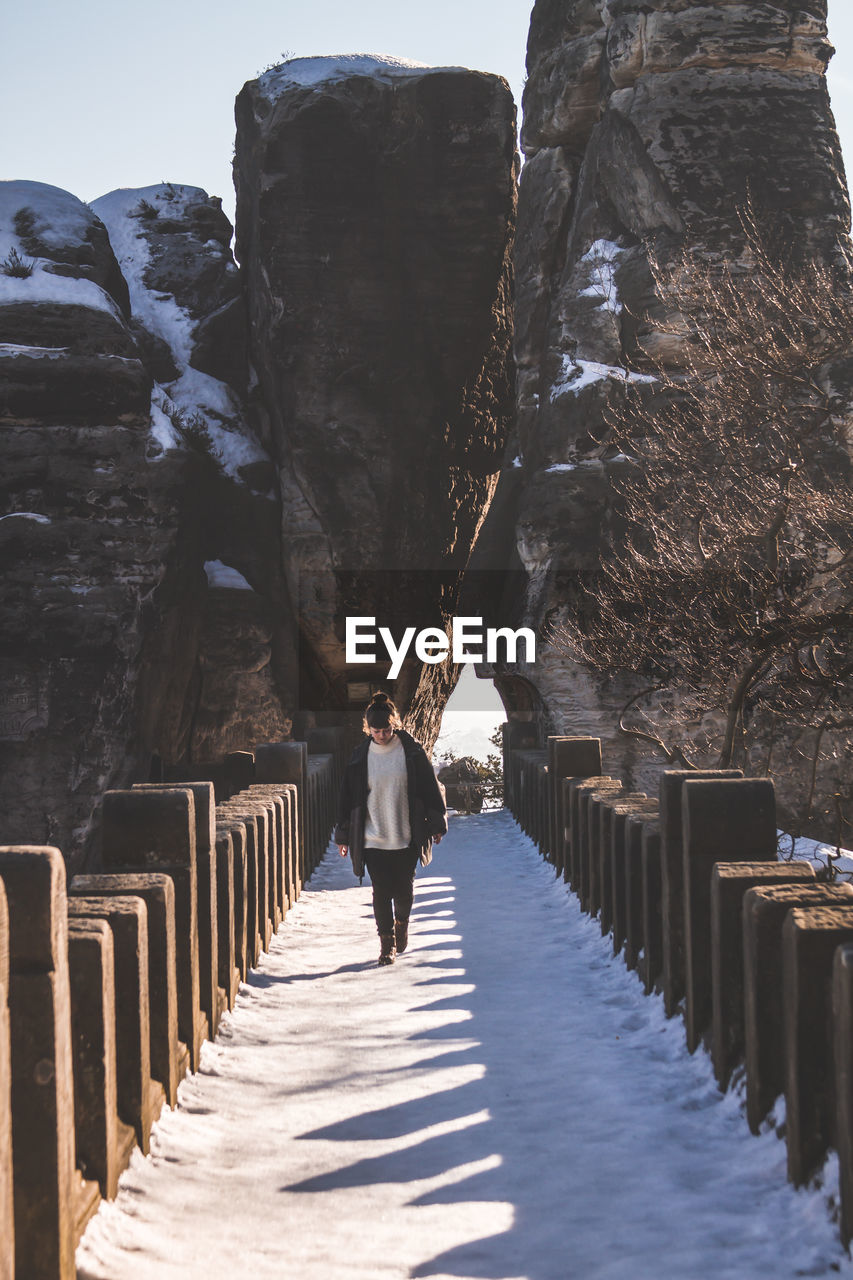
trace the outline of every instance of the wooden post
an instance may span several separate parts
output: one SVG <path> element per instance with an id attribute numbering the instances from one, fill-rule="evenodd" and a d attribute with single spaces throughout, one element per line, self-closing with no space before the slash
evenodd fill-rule
<path id="1" fill-rule="evenodd" d="M 225 992 L 218 985 L 218 921 L 215 834 L 215 796 L 213 784 L 207 781 L 191 781 L 171 784 L 134 784 L 134 791 L 160 792 L 170 790 L 188 790 L 193 794 L 196 829 L 196 854 L 199 978 L 199 995 L 201 1007 L 207 1018 L 210 1037 L 214 1036 L 226 1004 Z"/>
<path id="2" fill-rule="evenodd" d="M 600 860 L 600 830 L 599 809 L 606 798 L 625 795 L 624 789 L 620 782 L 611 782 L 580 795 L 580 830 L 581 882 L 586 891 L 582 896 L 582 904 L 592 917 L 597 917 L 601 906 Z"/>
<path id="3" fill-rule="evenodd" d="M 262 744 L 255 749 L 256 771 L 255 783 L 291 783 L 297 787 L 299 816 L 298 827 L 298 893 L 310 874 L 307 864 L 310 835 L 308 828 L 307 781 L 307 744 L 303 742 Z"/>
<path id="4" fill-rule="evenodd" d="M 643 823 L 642 844 L 642 923 L 644 953 L 642 967 L 642 976 L 646 993 L 651 994 L 663 976 L 663 939 L 661 827 L 659 819 L 653 822 Z"/>
<path id="5" fill-rule="evenodd" d="M 174 884 L 175 900 L 178 1021 L 179 1036 L 189 1050 L 192 1069 L 198 1070 L 202 1042 L 209 1034 L 209 1023 L 201 1008 L 199 989 L 199 946 L 195 802 L 192 789 L 140 789 L 106 792 L 102 806 L 102 862 L 106 871 L 158 872 L 169 875 Z"/>
<path id="6" fill-rule="evenodd" d="M 76 1160 L 85 1177 L 97 1180 L 102 1197 L 112 1199 L 117 1193 L 119 1176 L 126 1167 L 136 1144 L 135 1129 L 119 1120 L 117 1096 L 115 981 L 113 933 L 106 920 L 71 918 L 68 925 L 74 1084 Z"/>
<path id="7" fill-rule="evenodd" d="M 104 898 L 129 895 L 143 899 L 147 909 L 148 978 L 151 1076 L 162 1085 L 169 1105 L 176 1106 L 178 1086 L 189 1068 L 188 1049 L 178 1039 L 177 961 L 174 883 L 168 875 L 161 873 L 115 873 L 75 876 L 69 887 L 69 896 Z"/>
<path id="8" fill-rule="evenodd" d="M 785 1011 L 786 1131 L 789 1179 L 796 1185 L 804 1185 L 821 1164 L 833 1139 L 835 1112 L 834 1057 L 831 1023 L 834 950 L 841 944 L 853 942 L 853 907 L 813 907 L 791 909 L 783 927 L 783 962 Z"/>
<path id="9" fill-rule="evenodd" d="M 116 1008 L 116 1045 L 118 1109 L 121 1119 L 134 1127 L 138 1143 L 144 1154 L 148 1154 L 151 1125 L 158 1117 L 165 1099 L 163 1087 L 152 1080 L 150 1054 L 150 1016 L 147 909 L 142 898 L 128 895 L 95 897 L 72 894 L 68 900 L 69 919 L 101 919 L 108 923 L 113 933 L 117 993 Z"/>
<path id="10" fill-rule="evenodd" d="M 250 948 L 252 966 L 256 965 L 261 951 L 268 950 L 271 934 L 268 906 L 270 895 L 269 885 L 271 856 L 270 852 L 271 820 L 271 811 L 262 801 L 241 796 L 236 796 L 220 807 L 220 813 L 245 822 L 249 836 L 249 932 L 252 943 Z"/>
<path id="11" fill-rule="evenodd" d="M 75 1250 L 78 1227 L 79 1179 L 75 1167 L 74 1107 L 66 904 L 65 867 L 61 852 L 54 847 L 0 846 L 0 875 L 9 907 L 9 1030 L 10 1036 L 15 1259 L 15 1275 L 30 1280 L 75 1280 Z"/>
<path id="12" fill-rule="evenodd" d="M 686 975 L 684 887 L 683 882 L 683 850 L 681 789 L 686 779 L 713 778 L 742 778 L 741 770 L 665 770 L 660 781 L 661 865 L 663 948 L 663 982 L 665 1009 L 668 1017 L 675 1014 L 685 993 Z M 720 860 L 725 860 L 725 854 L 721 854 Z"/>
<path id="13" fill-rule="evenodd" d="M 685 779 L 682 788 L 683 872 L 686 972 L 686 1017 L 688 1050 L 695 1051 L 712 1020 L 711 953 L 711 872 L 715 862 L 776 862 L 777 852 L 775 789 L 771 779 Z"/>
<path id="14" fill-rule="evenodd" d="M 14 1222 L 12 1132 L 11 1062 L 9 1026 L 9 975 L 10 971 L 9 922 L 5 890 L 0 879 L 0 1279 L 12 1280 L 14 1272 Z"/>
<path id="15" fill-rule="evenodd" d="M 566 864 L 565 830 L 566 822 L 563 800 L 564 793 L 563 780 L 572 777 L 597 776 L 601 774 L 601 743 L 599 738 L 563 736 L 549 736 L 547 740 L 550 813 L 549 843 L 553 862 L 559 873 L 565 876 Z"/>
<path id="16" fill-rule="evenodd" d="M 233 952 L 237 987 L 241 980 L 245 980 L 249 967 L 247 955 L 248 883 L 248 837 L 245 823 L 235 818 L 230 819 L 218 810 L 217 815 L 217 839 L 224 834 L 231 840 L 233 859 L 233 897 L 234 935 Z"/>
<path id="17" fill-rule="evenodd" d="M 782 930 L 788 912 L 796 907 L 853 905 L 853 885 L 830 885 L 805 883 L 749 889 L 744 896 L 743 919 L 745 1053 L 747 1076 L 747 1118 L 752 1132 L 758 1133 L 762 1122 L 785 1087 L 785 1049 L 783 987 Z"/>
<path id="18" fill-rule="evenodd" d="M 833 995 L 832 999 L 834 1036 L 835 1104 L 835 1144 L 839 1159 L 839 1184 L 841 1208 L 841 1235 L 845 1246 L 849 1247 L 853 1234 L 853 945 L 842 945 L 835 951 L 833 973 Z"/>
<path id="19" fill-rule="evenodd" d="M 648 824 L 657 822 L 657 800 L 645 800 L 628 810 L 620 812 L 618 805 L 614 815 L 613 851 L 614 863 L 614 954 L 618 954 L 616 943 L 616 928 L 620 930 L 619 946 L 625 942 L 625 964 L 630 969 L 637 969 L 640 954 L 646 945 L 643 912 L 643 834 Z M 617 927 L 616 918 L 617 912 L 621 922 Z"/>
<path id="20" fill-rule="evenodd" d="M 712 1058 L 719 1088 L 726 1090 L 733 1067 L 742 1059 L 745 1047 L 744 1016 L 744 998 L 743 904 L 745 895 L 750 888 L 788 883 L 815 884 L 815 869 L 807 862 L 746 862 L 718 863 L 713 867 L 711 889 L 712 1011 Z"/>

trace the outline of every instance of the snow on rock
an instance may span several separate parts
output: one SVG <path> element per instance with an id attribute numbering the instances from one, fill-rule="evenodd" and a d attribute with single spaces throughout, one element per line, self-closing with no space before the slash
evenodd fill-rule
<path id="1" fill-rule="evenodd" d="M 599 310 L 609 311 L 616 315 L 620 314 L 622 310 L 615 281 L 615 274 L 619 259 L 625 251 L 615 242 L 599 238 L 580 259 L 580 263 L 588 265 L 590 284 L 579 292 L 579 296 L 597 297 L 602 299 Z"/>
<path id="2" fill-rule="evenodd" d="M 0 305 L 20 302 L 83 306 L 121 318 L 120 305 L 126 303 L 126 295 L 104 227 L 88 206 L 68 191 L 40 182 L 13 180 L 0 183 Z M 10 254 L 33 268 L 30 275 L 10 275 L 1 268 L 10 266 Z"/>
<path id="3" fill-rule="evenodd" d="M 90 208 L 70 192 L 45 183 L 20 180 L 0 181 L 0 257 L 5 257 L 12 246 L 22 251 L 22 244 L 16 226 L 16 215 L 27 209 L 38 231 L 39 238 L 49 248 L 60 251 L 84 242 L 94 219 Z"/>
<path id="4" fill-rule="evenodd" d="M 168 396 L 156 383 L 152 393 L 150 414 L 151 434 L 162 452 L 181 447 L 181 440 L 167 411 L 165 406 L 170 403 Z"/>
<path id="5" fill-rule="evenodd" d="M 168 385 L 168 396 L 179 408 L 187 412 L 200 414 L 204 421 L 213 446 L 228 474 L 239 479 L 239 468 L 254 462 L 268 461 L 268 455 L 243 424 L 241 403 L 235 392 L 225 383 L 188 365 L 176 381 Z"/>
<path id="6" fill-rule="evenodd" d="M 408 1276 L 518 1280 L 791 1280 L 796 1275 L 853 1274 L 826 1202 L 837 1187 L 837 1160 L 826 1163 L 824 1187 L 796 1190 L 787 1182 L 785 1145 L 770 1127 L 757 1138 L 749 1134 L 739 1093 L 719 1094 L 707 1053 L 688 1054 L 681 1019 L 666 1019 L 660 996 L 648 997 L 611 946 L 505 812 L 454 819 L 429 868 L 417 870 L 409 950 L 390 968 L 380 969 L 368 884 L 360 888 L 333 845 L 211 1043 L 204 1044 L 200 1072 L 181 1083 L 176 1111 L 163 1110 L 147 1161 L 135 1150 L 114 1202 L 101 1204 L 80 1245 L 76 1261 L 85 1280 L 255 1277 L 265 1280 L 398 1280 Z"/>
<path id="7" fill-rule="evenodd" d="M 150 261 L 148 244 L 144 234 L 145 223 L 142 212 L 146 203 L 153 208 L 166 203 L 166 191 L 174 191 L 179 203 L 185 203 L 191 193 L 197 197 L 206 195 L 199 189 L 161 184 L 137 189 L 119 189 L 92 201 L 91 208 L 107 227 L 112 245 L 129 288 L 132 313 L 146 328 L 166 342 L 180 368 L 185 367 L 191 356 L 193 323 L 187 311 L 176 303 L 174 297 L 163 293 L 152 294 L 145 282 L 145 273 Z"/>
<path id="8" fill-rule="evenodd" d="M 209 587 L 237 590 L 254 590 L 246 579 L 238 570 L 218 560 L 204 562 L 204 567 Z"/>
<path id="9" fill-rule="evenodd" d="M 652 383 L 656 381 L 655 377 L 627 370 L 621 367 L 578 358 L 564 352 L 562 359 L 562 371 L 551 387 L 550 394 L 551 403 L 564 394 L 576 394 L 586 387 L 606 379 L 612 379 L 632 383 Z"/>
<path id="10" fill-rule="evenodd" d="M 108 293 L 94 282 L 76 277 L 57 276 L 49 271 L 44 262 L 36 261 L 32 275 L 24 278 L 9 276 L 0 272 L 0 306 L 19 303 L 44 303 L 83 307 L 108 313 L 121 320 L 120 310 Z"/>
<path id="11" fill-rule="evenodd" d="M 51 524 L 51 519 L 44 515 L 31 512 L 13 512 L 0 517 L 0 521 L 11 519 L 25 519 L 34 521 L 41 524 Z"/>
<path id="12" fill-rule="evenodd" d="M 227 222 L 215 202 L 198 187 L 170 183 L 116 190 L 93 201 L 92 207 L 107 227 L 129 288 L 133 316 L 146 330 L 167 344 L 179 377 L 156 388 L 152 397 L 151 435 L 161 450 L 180 446 L 179 415 L 201 421 L 227 474 L 241 481 L 239 467 L 269 459 L 245 423 L 240 396 L 226 382 L 194 366 L 199 360 L 197 339 L 206 319 L 205 304 L 214 312 L 234 302 L 236 266 L 223 242 L 222 222 Z M 216 285 L 210 285 L 210 297 L 199 286 L 198 277 L 214 262 Z M 170 280 L 165 289 L 163 275 L 174 261 L 176 273 L 181 265 L 181 279 Z M 186 252 L 174 260 L 174 242 L 187 245 Z M 203 240 L 207 224 L 217 234 Z"/>
<path id="13" fill-rule="evenodd" d="M 313 56 L 289 60 L 264 72 L 257 80 L 262 96 L 272 100 L 291 87 L 309 87 L 354 76 L 367 76 L 386 78 L 426 74 L 438 71 L 457 70 L 461 68 L 435 67 L 415 61 L 377 54 L 343 54 L 328 56 Z"/>
<path id="14" fill-rule="evenodd" d="M 44 347 L 24 344 L 0 343 L 0 356 L 24 357 L 30 359 L 61 359 L 68 353 L 69 347 Z"/>

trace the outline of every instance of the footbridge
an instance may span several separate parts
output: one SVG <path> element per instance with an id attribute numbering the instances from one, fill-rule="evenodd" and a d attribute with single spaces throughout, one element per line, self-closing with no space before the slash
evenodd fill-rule
<path id="1" fill-rule="evenodd" d="M 29 1278 L 242 1277 L 498 1280 L 853 1274 L 846 1248 L 853 1224 L 851 1086 L 853 1051 L 853 887 L 819 879 L 811 862 L 779 861 L 772 782 L 727 773 L 664 772 L 657 798 L 634 794 L 603 772 L 598 740 L 552 737 L 541 747 L 514 723 L 504 727 L 505 810 L 451 819 L 451 832 L 417 880 L 410 948 L 392 967 L 378 968 L 369 892 L 328 842 L 345 745 L 344 730 L 315 730 L 307 743 L 270 743 L 228 758 L 215 781 L 142 785 L 103 796 L 101 867 L 68 880 L 60 850 L 26 845 L 0 849 L 0 1276 Z"/>

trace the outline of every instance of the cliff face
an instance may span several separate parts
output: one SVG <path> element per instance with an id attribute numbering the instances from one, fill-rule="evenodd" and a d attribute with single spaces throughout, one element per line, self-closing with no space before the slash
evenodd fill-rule
<path id="1" fill-rule="evenodd" d="M 24 182 L 0 184 L 0 256 L 15 273 L 0 275 L 0 362 L 3 366 L 2 417 L 4 452 L 0 530 L 4 564 L 0 746 L 0 800 L 7 840 L 84 842 L 90 811 L 108 776 L 125 758 L 141 602 L 162 571 L 172 531 L 171 505 L 179 479 L 148 463 L 151 380 L 131 330 L 129 295 L 102 222 L 74 197 L 53 187 Z"/>
<path id="2" fill-rule="evenodd" d="M 104 788 L 147 776 L 153 755 L 168 765 L 204 761 L 246 741 L 258 728 L 280 733 L 283 714 L 270 679 L 271 603 L 276 591 L 278 504 L 266 496 L 275 475 L 246 427 L 238 393 L 246 377 L 235 320 L 236 270 L 228 248 L 231 228 L 214 201 L 193 188 L 166 187 L 112 194 L 89 208 L 68 193 L 39 183 L 0 183 L 0 424 L 3 434 L 0 535 L 4 567 L 0 645 L 0 802 L 7 841 L 58 843 L 77 862 L 93 844 L 92 815 Z M 233 562 L 263 588 L 265 602 L 251 591 L 208 588 L 205 561 Z M 212 682 L 208 659 L 224 634 L 231 639 Z M 223 697 L 228 680 L 244 697 L 244 709 Z M 246 705 L 259 723 L 246 726 Z"/>
<path id="3" fill-rule="evenodd" d="M 289 588 L 298 605 L 305 658 L 304 706 L 346 708 L 348 683 L 378 678 L 382 667 L 347 672 L 343 644 L 345 614 L 374 616 L 398 638 L 406 626 L 441 625 L 454 612 L 458 581 L 492 491 L 512 410 L 510 260 L 515 198 L 514 106 L 506 83 L 492 75 L 348 56 L 286 63 L 246 86 L 237 101 L 237 255 L 246 274 L 250 309 L 250 358 L 258 384 L 254 403 L 263 439 L 278 461 L 282 499 L 282 545 Z M 451 674 L 446 669 L 408 663 L 396 685 L 396 695 L 426 739 L 434 736 Z"/>
<path id="4" fill-rule="evenodd" d="M 516 259 L 515 353 L 518 367 L 518 437 L 492 509 L 515 521 L 515 546 L 504 563 L 524 565 L 524 588 L 510 604 L 532 626 L 559 619 L 576 606 L 578 576 L 596 569 L 612 532 L 609 477 L 624 461 L 597 446 L 608 406 L 618 403 L 645 354 L 677 363 L 679 353 L 659 322 L 664 315 L 653 294 L 646 250 L 650 244 L 665 265 L 679 250 L 720 256 L 735 247 L 738 233 L 736 210 L 749 196 L 760 210 L 783 216 L 796 237 L 827 262 L 849 229 L 849 204 L 824 75 L 829 56 L 825 3 L 689 3 L 683 0 L 538 0 L 532 13 L 522 143 L 527 159 L 521 178 Z M 612 766 L 640 785 L 654 785 L 648 752 L 616 734 L 617 712 L 631 691 L 628 685 L 607 688 L 545 644 L 536 669 L 516 668 L 497 680 L 505 692 L 552 732 L 602 734 Z M 497 547 L 498 533 L 489 520 L 482 541 Z"/>
<path id="5" fill-rule="evenodd" d="M 115 191 L 94 202 L 92 208 L 104 220 L 128 285 L 139 345 L 156 378 L 152 394 L 152 429 L 170 467 L 175 456 L 188 455 L 189 471 L 182 484 L 172 553 L 141 640 L 137 732 L 144 749 L 186 776 L 235 750 L 281 736 L 298 683 L 292 637 L 292 616 L 284 589 L 278 547 L 279 508 L 275 469 L 249 424 L 246 308 L 242 280 L 231 251 L 232 228 L 217 199 L 194 187 L 166 183 L 150 188 Z"/>

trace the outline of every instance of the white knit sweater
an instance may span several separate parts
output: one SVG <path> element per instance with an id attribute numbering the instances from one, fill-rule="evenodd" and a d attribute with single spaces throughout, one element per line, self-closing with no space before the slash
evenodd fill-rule
<path id="1" fill-rule="evenodd" d="M 404 849 L 410 844 L 411 832 L 408 805 L 407 774 L 404 748 L 400 740 L 396 735 L 387 745 L 381 745 L 372 740 L 368 749 L 368 784 L 367 813 L 364 837 L 364 848 L 385 849 Z"/>

